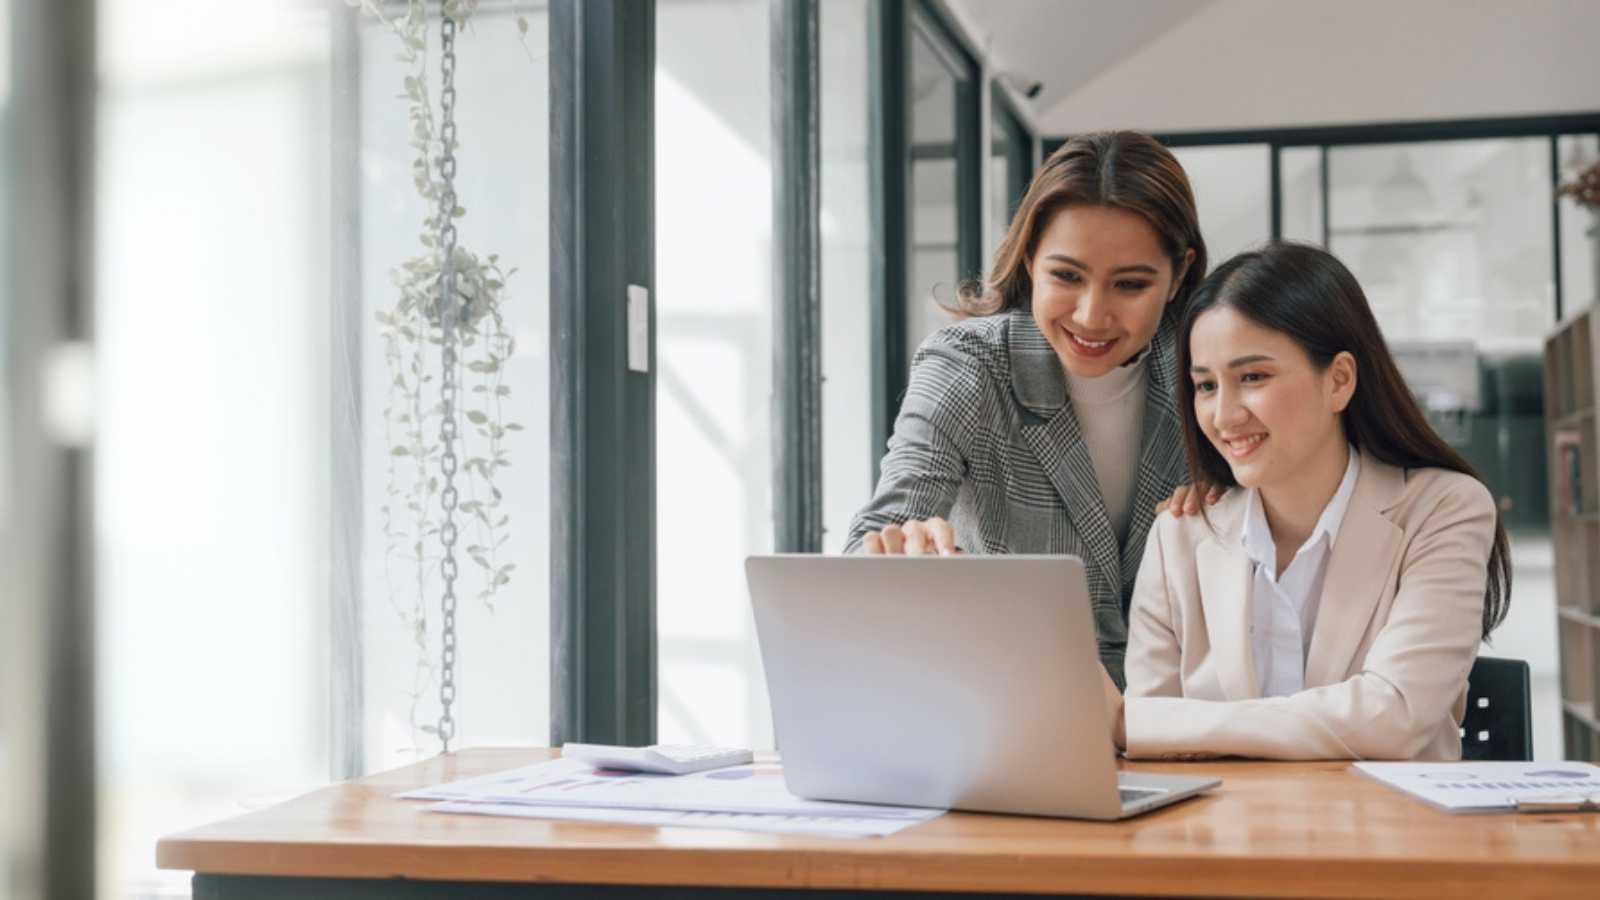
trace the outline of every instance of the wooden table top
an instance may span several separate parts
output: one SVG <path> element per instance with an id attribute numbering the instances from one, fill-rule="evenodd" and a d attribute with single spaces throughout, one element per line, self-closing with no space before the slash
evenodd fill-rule
<path id="1" fill-rule="evenodd" d="M 163 838 L 157 846 L 158 866 L 213 874 L 755 887 L 1299 897 L 1434 897 L 1467 893 L 1487 897 L 1600 897 L 1600 814 L 1448 815 L 1350 770 L 1347 763 L 1125 763 L 1129 770 L 1217 775 L 1225 782 L 1210 794 L 1119 823 L 952 813 L 886 838 L 837 839 L 676 827 L 647 827 L 424 813 L 424 803 L 392 799 L 399 791 L 525 765 L 557 754 L 543 749 L 469 750 L 315 792 L 278 806 Z"/>

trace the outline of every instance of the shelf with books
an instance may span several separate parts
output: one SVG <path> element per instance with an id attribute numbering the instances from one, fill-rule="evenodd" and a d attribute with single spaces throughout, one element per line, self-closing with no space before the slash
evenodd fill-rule
<path id="1" fill-rule="evenodd" d="M 1596 389 L 1594 371 L 1596 321 L 1587 308 L 1561 322 L 1545 340 L 1547 421 L 1555 422 L 1585 414 L 1592 415 L 1595 408 Z"/>
<path id="2" fill-rule="evenodd" d="M 1600 351 L 1600 315 L 1591 307 L 1576 313 L 1556 327 L 1545 340 L 1545 412 L 1551 524 L 1558 606 L 1557 624 L 1560 648 L 1560 686 L 1564 705 L 1563 726 L 1568 759 L 1600 759 L 1600 416 L 1595 405 L 1600 374 L 1595 367 Z"/>
<path id="3" fill-rule="evenodd" d="M 1576 429 L 1582 427 L 1594 427 L 1594 422 L 1596 411 L 1592 406 L 1563 414 L 1556 418 L 1553 423 L 1554 427 L 1558 429 Z"/>
<path id="4" fill-rule="evenodd" d="M 1585 625 L 1593 628 L 1600 629 L 1600 616 L 1579 609 L 1564 607 L 1558 607 L 1558 618 L 1581 625 Z"/>
<path id="5" fill-rule="evenodd" d="M 1555 391 L 1548 395 L 1555 400 L 1554 418 L 1595 410 L 1594 356 L 1595 340 L 1595 321 L 1587 308 L 1559 324 L 1546 343 L 1546 357 L 1554 357 Z"/>
<path id="6" fill-rule="evenodd" d="M 1563 617 L 1558 622 L 1560 649 L 1560 667 L 1561 693 L 1564 701 L 1594 712 L 1595 700 L 1595 629 L 1587 623 Z"/>
<path id="7" fill-rule="evenodd" d="M 1589 708 L 1572 702 L 1565 702 L 1563 706 L 1564 758 L 1570 760 L 1600 762 L 1600 723 Z"/>
<path id="8" fill-rule="evenodd" d="M 1589 517 L 1563 517 L 1556 514 L 1552 523 L 1551 536 L 1556 561 L 1555 572 L 1558 606 L 1600 615 L 1600 521 Z"/>
<path id="9" fill-rule="evenodd" d="M 1600 479 L 1595 478 L 1597 454 L 1595 422 L 1589 420 L 1578 425 L 1551 429 L 1553 510 L 1557 517 L 1580 515 L 1600 510 Z"/>
<path id="10" fill-rule="evenodd" d="M 1583 722 L 1592 728 L 1600 730 L 1600 719 L 1596 718 L 1591 710 L 1583 705 L 1571 702 L 1564 702 L 1563 707 L 1564 713 Z"/>

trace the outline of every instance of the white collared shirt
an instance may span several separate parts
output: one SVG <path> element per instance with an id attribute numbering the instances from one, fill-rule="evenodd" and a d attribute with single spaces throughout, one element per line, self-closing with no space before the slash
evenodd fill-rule
<path id="1" fill-rule="evenodd" d="M 1310 534 L 1279 578 L 1276 573 L 1276 547 L 1258 491 L 1250 489 L 1241 540 L 1252 565 L 1251 640 L 1258 684 L 1263 697 L 1292 695 L 1304 689 L 1305 660 L 1317 614 L 1327 561 L 1349 504 L 1359 472 L 1359 454 L 1352 446 L 1343 479 Z"/>

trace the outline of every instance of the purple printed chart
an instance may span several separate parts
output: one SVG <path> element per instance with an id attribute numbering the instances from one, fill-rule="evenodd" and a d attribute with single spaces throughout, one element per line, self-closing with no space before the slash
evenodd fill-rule
<path id="1" fill-rule="evenodd" d="M 1556 762 L 1384 763 L 1361 762 L 1353 765 L 1354 770 L 1451 812 L 1487 812 L 1513 810 L 1522 801 L 1570 800 L 1576 805 L 1586 802 L 1600 802 L 1600 767 L 1583 762 Z"/>

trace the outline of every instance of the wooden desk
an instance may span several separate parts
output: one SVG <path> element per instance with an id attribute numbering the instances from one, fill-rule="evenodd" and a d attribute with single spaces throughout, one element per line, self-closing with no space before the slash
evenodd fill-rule
<path id="1" fill-rule="evenodd" d="M 1347 770 L 1347 763 L 1252 763 L 1128 764 L 1132 770 L 1219 774 L 1225 783 L 1213 793 L 1119 824 L 953 813 L 885 839 L 829 839 L 714 830 L 607 825 L 423 813 L 422 804 L 391 799 L 394 792 L 526 764 L 553 755 L 547 750 L 470 750 L 310 794 L 282 805 L 165 838 L 156 850 L 162 868 L 195 870 L 195 900 L 362 898 L 700 897 L 725 895 L 709 886 L 740 888 L 739 896 L 795 897 L 793 889 L 824 890 L 836 897 L 915 896 L 920 892 L 1276 897 L 1582 897 L 1600 897 L 1600 814 L 1451 816 Z"/>

